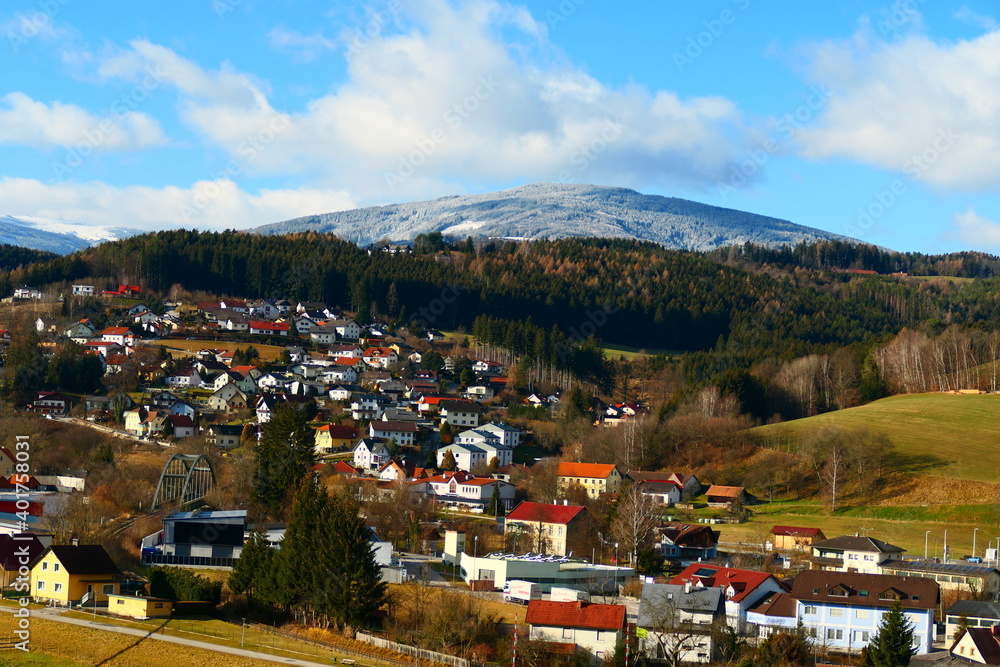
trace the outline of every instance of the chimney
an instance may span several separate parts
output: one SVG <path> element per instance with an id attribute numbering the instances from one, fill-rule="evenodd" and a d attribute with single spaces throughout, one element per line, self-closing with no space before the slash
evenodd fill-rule
<path id="1" fill-rule="evenodd" d="M 74 546 L 79 546 L 79 539 L 74 537 L 74 538 L 71 539 L 71 545 Z"/>
<path id="2" fill-rule="evenodd" d="M 685 594 L 690 594 L 692 590 L 692 586 L 690 581 L 686 581 L 688 582 L 685 582 Z"/>

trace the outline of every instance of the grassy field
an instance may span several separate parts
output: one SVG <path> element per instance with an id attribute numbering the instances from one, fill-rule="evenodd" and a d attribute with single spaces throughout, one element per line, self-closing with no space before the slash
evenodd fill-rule
<path id="1" fill-rule="evenodd" d="M 67 667 L 100 665 L 111 667 L 144 667 L 150 665 L 212 665 L 216 667 L 264 667 L 274 665 L 271 661 L 255 660 L 104 631 L 34 618 L 31 622 L 30 652 L 26 654 L 19 651 L 6 651 L 0 655 L 0 665 L 37 665 Z M 0 637 L 7 638 L 12 636 L 16 620 L 12 615 L 3 612 L 0 616 Z"/>
<path id="2" fill-rule="evenodd" d="M 1000 426 L 1000 395 L 959 395 L 935 393 L 895 396 L 857 407 L 753 429 L 753 433 L 780 444 L 795 442 L 804 434 L 827 428 L 852 430 L 862 428 L 886 435 L 896 447 L 897 457 L 893 467 L 901 471 L 993 483 L 1000 482 L 1000 440 L 996 437 Z"/>
<path id="3" fill-rule="evenodd" d="M 631 361 L 637 357 L 661 355 L 669 357 L 679 354 L 678 352 L 670 350 L 654 348 L 638 348 L 624 345 L 605 343 L 603 346 L 607 358 L 616 360 L 624 356 L 626 360 Z"/>
<path id="4" fill-rule="evenodd" d="M 190 355 L 202 349 L 218 349 L 234 351 L 237 347 L 243 349 L 251 343 L 236 343 L 223 341 L 172 339 L 165 339 L 156 342 L 163 345 L 168 351 Z M 283 347 L 253 343 L 253 347 L 257 350 L 262 360 L 267 361 L 273 361 L 277 359 Z"/>
<path id="5" fill-rule="evenodd" d="M 849 507 L 832 514 L 817 501 L 787 501 L 753 507 L 754 516 L 745 524 L 726 524 L 717 526 L 723 542 L 760 542 L 762 534 L 767 534 L 774 525 L 821 528 L 828 538 L 846 534 L 867 534 L 906 549 L 909 556 L 923 556 L 926 534 L 929 556 L 941 556 L 945 529 L 952 557 L 972 555 L 973 537 L 976 527 L 976 555 L 982 557 L 989 542 L 995 546 L 1000 534 L 993 505 L 947 505 L 923 507 L 898 507 L 875 506 Z"/>

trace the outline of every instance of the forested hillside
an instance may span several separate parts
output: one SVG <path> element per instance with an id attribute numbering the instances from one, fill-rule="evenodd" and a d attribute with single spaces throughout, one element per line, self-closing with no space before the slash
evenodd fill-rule
<path id="1" fill-rule="evenodd" d="M 852 273 L 847 270 L 901 269 L 992 276 L 998 259 L 986 255 L 919 256 L 830 242 L 776 251 L 750 246 L 704 254 L 668 250 L 654 244 L 627 240 L 584 239 L 526 242 L 463 241 L 448 246 L 439 236 L 420 239 L 413 255 L 369 251 L 330 235 L 308 233 L 278 237 L 226 232 L 171 231 L 144 235 L 0 272 L 0 290 L 23 284 L 40 285 L 102 277 L 109 283 L 134 283 L 165 294 L 175 287 L 221 295 L 322 300 L 355 312 L 360 321 L 379 319 L 409 322 L 412 328 L 464 328 L 488 343 L 505 347 L 530 360 L 575 368 L 580 378 L 606 375 L 594 345 L 579 346 L 588 338 L 632 346 L 686 352 L 680 365 L 687 383 L 715 382 L 734 369 L 747 371 L 764 362 L 777 365 L 770 372 L 754 371 L 771 382 L 786 372 L 789 392 L 803 371 L 816 377 L 836 352 L 852 363 L 847 383 L 857 397 L 874 399 L 899 384 L 881 356 L 870 353 L 906 328 L 934 337 L 948 325 L 995 329 L 1000 323 L 1000 279 L 986 278 L 972 281 L 922 280 Z M 784 398 L 752 412 L 765 419 L 767 412 L 812 413 L 840 405 L 828 377 L 823 391 L 802 390 L 795 409 L 779 407 Z"/>

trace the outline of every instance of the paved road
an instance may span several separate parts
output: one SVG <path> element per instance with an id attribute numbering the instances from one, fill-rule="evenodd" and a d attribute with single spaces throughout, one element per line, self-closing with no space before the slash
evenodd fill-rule
<path id="1" fill-rule="evenodd" d="M 76 625 L 100 630 L 178 644 L 184 646 L 225 653 L 242 657 L 304 667 L 330 667 L 326 664 L 299 659 L 275 656 L 270 654 L 236 648 L 179 637 L 149 632 L 138 629 L 119 626 L 97 621 L 64 617 L 59 610 L 49 609 L 32 609 L 32 617 L 37 618 Z M 16 610 L 12 607 L 0 606 L 0 611 L 12 613 Z"/>

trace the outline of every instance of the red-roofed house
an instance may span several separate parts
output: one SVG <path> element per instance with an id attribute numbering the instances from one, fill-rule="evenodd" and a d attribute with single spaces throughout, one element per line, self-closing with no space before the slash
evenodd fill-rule
<path id="1" fill-rule="evenodd" d="M 723 567 L 701 563 L 693 563 L 668 583 L 678 585 L 691 584 L 695 587 L 717 587 L 724 590 L 727 624 L 740 630 L 746 622 L 746 611 L 763 597 L 772 593 L 785 591 L 783 587 L 771 574 L 760 572 Z"/>
<path id="2" fill-rule="evenodd" d="M 467 511 L 484 512 L 488 507 L 492 498 L 494 487 L 499 488 L 500 497 L 505 510 L 511 506 L 516 489 L 514 485 L 488 477 L 479 477 L 463 472 L 444 472 L 438 475 L 418 480 L 412 483 L 410 490 L 415 493 L 422 493 L 434 498 L 441 505 L 458 508 L 463 508 Z"/>
<path id="3" fill-rule="evenodd" d="M 584 517 L 588 514 L 583 506 L 534 503 L 525 501 L 521 503 L 508 514 L 505 520 L 505 531 L 530 536 L 532 551 L 563 556 L 567 554 L 567 543 L 577 537 L 577 533 L 584 528 Z"/>
<path id="4" fill-rule="evenodd" d="M 626 609 L 625 605 L 595 604 L 584 602 L 557 602 L 542 600 L 530 600 L 524 621 L 530 625 L 529 638 L 534 641 L 552 642 L 558 644 L 570 644 L 589 653 L 599 660 L 612 656 L 619 640 L 623 637 L 626 626 Z"/>
<path id="5" fill-rule="evenodd" d="M 565 491 L 566 487 L 576 483 L 581 486 L 587 491 L 588 496 L 595 499 L 605 492 L 616 493 L 620 487 L 622 476 L 616 465 L 612 464 L 604 464 L 561 462 L 558 469 L 558 484 L 560 491 Z"/>
<path id="6" fill-rule="evenodd" d="M 386 368 L 394 364 L 398 361 L 398 356 L 393 348 L 385 347 L 370 347 L 364 350 L 362 358 L 367 365 L 375 367 Z"/>
<path id="7" fill-rule="evenodd" d="M 770 532 L 774 537 L 774 549 L 797 550 L 804 550 L 811 546 L 814 542 L 822 541 L 827 539 L 821 529 L 817 528 L 796 527 L 788 526 L 774 526 Z"/>
<path id="8" fill-rule="evenodd" d="M 289 336 L 290 324 L 286 322 L 250 321 L 249 326 L 249 334 Z"/>
<path id="9" fill-rule="evenodd" d="M 127 327 L 108 327 L 101 332 L 101 339 L 106 342 L 112 342 L 124 346 L 133 346 L 135 342 L 135 337 L 131 330 Z"/>
<path id="10" fill-rule="evenodd" d="M 195 435 L 195 424 L 191 417 L 184 415 L 171 415 L 167 418 L 171 425 L 173 435 L 175 439 L 179 439 Z"/>

